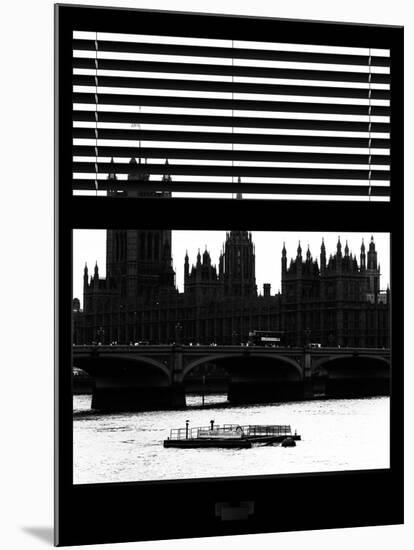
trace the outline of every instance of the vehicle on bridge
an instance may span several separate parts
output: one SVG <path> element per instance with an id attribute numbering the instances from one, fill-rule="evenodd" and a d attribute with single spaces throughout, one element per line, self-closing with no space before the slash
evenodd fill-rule
<path id="1" fill-rule="evenodd" d="M 285 337 L 283 331 L 270 331 L 254 330 L 254 331 L 249 332 L 248 346 L 257 346 L 280 347 L 285 347 Z"/>

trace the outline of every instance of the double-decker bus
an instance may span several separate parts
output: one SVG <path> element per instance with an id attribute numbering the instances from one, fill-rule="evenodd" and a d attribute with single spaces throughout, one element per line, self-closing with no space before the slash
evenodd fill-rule
<path id="1" fill-rule="evenodd" d="M 248 346 L 263 346 L 280 347 L 285 345 L 284 338 L 284 332 L 280 331 L 269 331 L 256 330 L 249 332 Z"/>

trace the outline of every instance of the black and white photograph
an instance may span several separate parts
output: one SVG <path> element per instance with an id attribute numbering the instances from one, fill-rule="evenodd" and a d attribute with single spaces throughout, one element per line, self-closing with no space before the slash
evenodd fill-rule
<path id="1" fill-rule="evenodd" d="M 73 362 L 74 483 L 86 483 L 312 472 L 389 467 L 390 322 L 389 235 L 296 233 L 229 231 L 113 230 L 78 230 L 74 232 Z"/>

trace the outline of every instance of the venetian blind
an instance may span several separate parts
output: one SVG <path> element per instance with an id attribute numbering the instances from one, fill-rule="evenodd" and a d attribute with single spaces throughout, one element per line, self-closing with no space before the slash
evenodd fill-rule
<path id="1" fill-rule="evenodd" d="M 361 201 L 390 201 L 390 50 L 348 47 L 193 38 L 173 36 L 135 35 L 74 31 L 73 37 L 73 194 L 142 196 L 160 193 L 164 196 L 197 197 L 354 200 Z M 131 169 L 140 176 L 131 179 Z"/>

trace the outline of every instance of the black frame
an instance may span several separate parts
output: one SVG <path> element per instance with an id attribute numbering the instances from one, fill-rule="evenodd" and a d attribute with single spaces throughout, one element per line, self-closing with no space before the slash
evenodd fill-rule
<path id="1" fill-rule="evenodd" d="M 55 263 L 56 268 L 55 431 L 55 545 L 66 545 L 269 532 L 403 523 L 403 64 L 403 27 L 283 20 L 279 19 L 64 5 L 55 5 L 56 86 Z M 162 219 L 165 227 L 176 229 L 216 229 L 231 228 L 255 230 L 358 231 L 387 232 L 391 234 L 392 329 L 391 432 L 389 469 L 322 473 L 145 482 L 73 485 L 71 337 L 72 285 L 72 230 L 78 228 L 132 228 L 131 219 L 143 205 L 138 222 L 140 228 L 152 228 L 154 211 Z M 72 97 L 72 29 L 136 33 L 143 22 L 147 33 L 150 28 L 157 34 L 176 28 L 179 35 L 215 38 L 226 32 L 230 22 L 235 37 L 261 39 L 276 32 L 279 41 L 289 40 L 297 35 L 304 43 L 391 48 L 391 201 L 387 203 L 338 202 L 206 199 L 133 199 L 72 196 Z M 216 504 L 224 502 L 235 506 L 244 501 L 253 502 L 254 512 L 245 519 L 223 521 L 216 514 Z M 216 212 L 213 220 L 208 216 L 210 211 Z M 186 216 L 178 215 L 185 208 Z"/>

